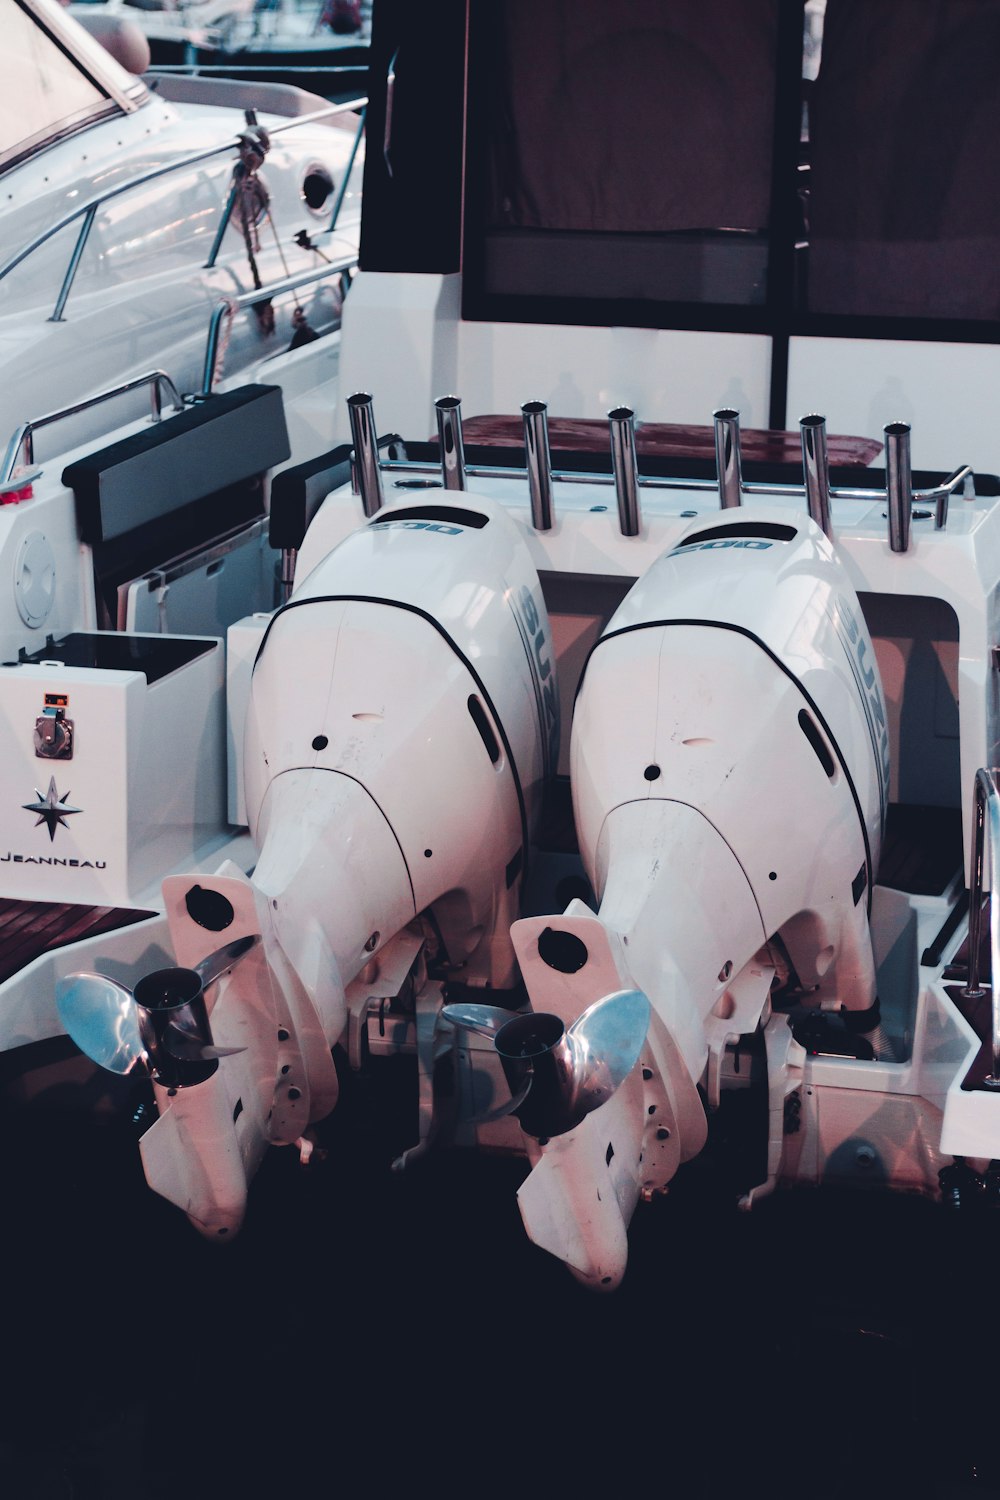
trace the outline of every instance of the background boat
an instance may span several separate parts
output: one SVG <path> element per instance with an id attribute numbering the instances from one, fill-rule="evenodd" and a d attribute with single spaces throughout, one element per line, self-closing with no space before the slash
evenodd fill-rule
<path id="1" fill-rule="evenodd" d="M 128 19 L 143 32 L 148 44 L 153 68 L 185 66 L 216 70 L 250 81 L 284 81 L 331 98 L 364 92 L 371 32 L 371 0 L 358 7 L 359 25 L 354 29 L 335 30 L 325 21 L 323 0 L 264 0 L 190 0 L 186 3 L 140 4 L 125 0 L 72 0 L 68 11 L 85 24 L 95 19 Z"/>

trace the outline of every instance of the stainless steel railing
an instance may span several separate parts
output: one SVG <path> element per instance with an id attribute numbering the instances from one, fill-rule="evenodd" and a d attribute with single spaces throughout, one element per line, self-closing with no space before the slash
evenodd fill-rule
<path id="1" fill-rule="evenodd" d="M 82 221 L 50 318 L 53 322 L 61 320 L 98 210 L 112 200 L 161 178 L 234 150 L 234 140 L 230 138 L 221 144 L 189 154 L 177 160 L 149 170 L 90 199 L 56 221 L 0 266 L 1 281 L 49 240 L 78 220 Z M 362 97 L 331 106 L 267 127 L 271 138 L 314 122 L 341 114 L 366 109 L 367 98 Z M 352 166 L 357 147 L 357 139 L 351 159 Z M 335 207 L 339 213 L 341 194 Z"/>
<path id="2" fill-rule="evenodd" d="M 162 388 L 166 390 L 176 410 L 183 409 L 183 400 L 171 378 L 164 371 L 154 370 L 133 378 L 107 390 L 85 398 L 69 406 L 20 424 L 9 440 L 0 471 L 0 489 L 10 485 L 20 458 L 29 466 L 34 462 L 33 434 L 43 428 L 146 385 L 150 386 L 151 420 L 158 421 L 162 414 Z"/>
<path id="3" fill-rule="evenodd" d="M 202 399 L 211 394 L 215 381 L 215 375 L 223 326 L 228 326 L 239 311 L 333 276 L 345 276 L 357 266 L 357 257 L 351 256 L 338 261 L 327 261 L 319 268 L 314 267 L 258 289 L 220 299 L 211 315 L 204 359 L 202 383 L 199 395 Z"/>
<path id="4" fill-rule="evenodd" d="M 527 467 L 464 464 L 465 477 L 493 479 L 520 479 L 528 481 L 533 526 L 537 530 L 550 530 L 554 523 L 552 484 L 565 483 L 606 486 L 615 484 L 622 535 L 638 535 L 641 528 L 641 490 L 715 491 L 723 507 L 739 506 L 745 496 L 802 497 L 813 520 L 832 537 L 830 499 L 887 503 L 889 512 L 889 541 L 893 551 L 907 550 L 911 505 L 933 505 L 937 530 L 946 525 L 949 498 L 961 489 L 966 499 L 975 499 L 973 468 L 965 464 L 935 486 L 913 490 L 911 480 L 908 425 L 891 423 L 885 430 L 887 454 L 887 488 L 830 486 L 825 417 L 810 413 L 800 423 L 803 459 L 803 484 L 747 481 L 742 477 L 738 412 L 726 410 L 714 413 L 717 471 L 715 479 L 640 476 L 634 450 L 634 413 L 628 408 L 614 408 L 608 415 L 613 474 L 553 469 L 549 449 L 546 403 L 534 401 L 523 404 Z M 379 460 L 379 471 L 432 475 L 442 472 L 432 461 Z M 459 398 L 449 397 L 457 412 Z"/>
<path id="5" fill-rule="evenodd" d="M 58 410 L 20 424 L 9 440 L 0 469 L 0 491 L 14 483 L 14 470 L 22 460 L 27 467 L 34 463 L 33 434 L 41 429 L 147 385 L 150 389 L 151 420 L 158 421 L 162 415 L 162 392 L 166 391 L 174 408 L 181 411 L 185 403 L 172 378 L 163 370 L 153 370 L 134 377 Z M 212 313 L 206 345 L 203 379 L 199 399 L 209 396 L 213 387 L 222 327 L 241 309 L 332 276 L 344 276 L 357 265 L 355 258 L 351 257 L 300 273 L 264 288 L 221 300 Z"/>

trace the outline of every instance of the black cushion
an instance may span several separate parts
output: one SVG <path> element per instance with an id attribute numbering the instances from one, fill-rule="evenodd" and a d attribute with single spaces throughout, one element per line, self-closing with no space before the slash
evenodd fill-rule
<path id="1" fill-rule="evenodd" d="M 352 448 L 350 444 L 343 444 L 306 462 L 285 469 L 274 476 L 271 488 L 269 523 L 269 542 L 277 550 L 299 549 L 308 526 L 327 493 L 350 481 Z"/>
<path id="2" fill-rule="evenodd" d="M 213 396 L 67 466 L 61 480 L 74 491 L 81 539 L 91 545 L 116 539 L 191 503 L 265 471 L 291 456 L 280 386 L 253 384 Z"/>

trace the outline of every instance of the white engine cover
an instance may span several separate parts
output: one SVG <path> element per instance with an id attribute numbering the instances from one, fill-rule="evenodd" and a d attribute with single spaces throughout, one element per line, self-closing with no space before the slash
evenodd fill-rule
<path id="1" fill-rule="evenodd" d="M 450 959 L 460 964 L 507 922 L 540 809 L 542 782 L 558 753 L 558 712 L 550 631 L 535 568 L 516 522 L 488 500 L 466 494 L 388 507 L 334 550 L 314 569 L 269 626 L 254 668 L 245 744 L 247 815 L 259 848 L 271 826 L 269 787 L 290 772 L 332 772 L 360 784 L 392 833 L 411 889 L 410 916 L 433 907 Z M 491 983 L 509 982 L 512 952 L 504 929 L 496 961 L 487 962 Z M 393 936 L 397 924 L 375 906 L 360 940 L 378 931 L 376 948 Z M 396 870 L 386 873 L 394 891 L 398 883 Z"/>
<path id="2" fill-rule="evenodd" d="M 580 847 L 595 893 L 614 898 L 615 926 L 624 931 L 646 902 L 623 894 L 611 860 L 616 824 L 630 805 L 668 800 L 693 809 L 705 819 L 706 843 L 722 839 L 743 873 L 761 921 L 750 924 L 744 942 L 780 933 L 803 983 L 820 986 L 820 997 L 865 1010 L 875 997 L 866 912 L 879 855 L 888 783 L 888 746 L 884 702 L 872 647 L 854 590 L 825 536 L 808 518 L 744 509 L 691 527 L 676 548 L 655 563 L 623 602 L 591 656 L 578 696 L 571 752 L 571 774 Z M 726 911 L 703 864 L 689 849 L 674 869 L 657 874 L 663 892 L 658 943 L 670 942 L 670 889 L 693 886 L 721 933 L 726 932 Z M 751 953 L 723 953 L 719 955 L 739 968 Z M 703 1015 L 717 998 L 710 991 L 698 1005 Z M 648 975 L 634 975 L 654 999 Z M 674 861 L 670 848 L 660 851 L 666 867 Z"/>

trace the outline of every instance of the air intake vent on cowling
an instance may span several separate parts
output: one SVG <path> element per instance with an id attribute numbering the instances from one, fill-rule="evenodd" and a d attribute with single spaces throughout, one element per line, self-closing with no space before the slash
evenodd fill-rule
<path id="1" fill-rule="evenodd" d="M 390 521 L 413 520 L 443 523 L 476 529 L 481 529 L 489 523 L 489 516 L 458 506 L 428 504 L 392 510 L 384 515 L 376 514 L 372 524 L 383 524 Z"/>
<path id="2" fill-rule="evenodd" d="M 798 534 L 794 527 L 778 523 L 759 521 L 739 521 L 733 523 L 714 526 L 685 537 L 677 546 L 681 548 L 714 540 L 749 538 L 787 542 L 792 540 Z"/>

